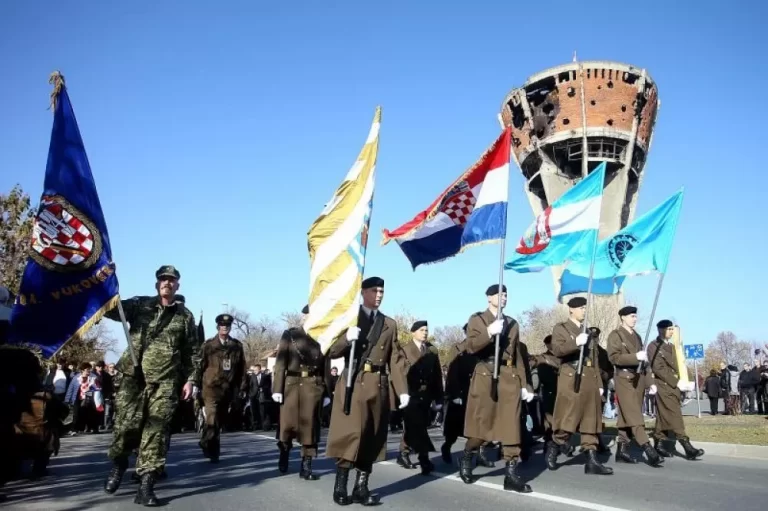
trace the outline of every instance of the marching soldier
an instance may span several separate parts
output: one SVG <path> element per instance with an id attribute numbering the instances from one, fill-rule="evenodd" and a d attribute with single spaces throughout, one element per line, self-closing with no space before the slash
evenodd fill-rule
<path id="1" fill-rule="evenodd" d="M 462 341 L 455 344 L 449 352 L 448 367 L 445 385 L 445 392 L 448 403 L 443 428 L 445 440 L 441 448 L 441 453 L 443 461 L 448 464 L 452 464 L 451 448 L 460 436 L 464 437 L 466 407 L 471 380 L 477 363 L 477 358 L 467 351 L 467 342 L 466 338 Z M 477 465 L 491 468 L 496 464 L 488 459 L 486 449 L 492 442 L 487 442 L 478 448 L 478 454 Z M 464 324 L 463 330 L 466 337 L 468 324 Z"/>
<path id="2" fill-rule="evenodd" d="M 551 345 L 552 353 L 561 360 L 554 411 L 553 440 L 547 445 L 546 456 L 547 467 L 551 470 L 557 470 L 557 455 L 564 449 L 573 434 L 579 430 L 581 436 L 581 445 L 587 457 L 585 468 L 586 474 L 607 475 L 614 473 L 611 468 L 603 466 L 596 457 L 600 434 L 602 430 L 602 415 L 601 398 L 604 391 L 598 365 L 597 336 L 581 332 L 586 310 L 586 299 L 582 297 L 575 297 L 568 301 L 569 313 L 569 320 L 558 324 L 553 329 Z M 574 386 L 580 353 L 582 345 L 584 350 L 580 388 L 577 393 Z"/>
<path id="3" fill-rule="evenodd" d="M 217 463 L 220 455 L 220 431 L 228 415 L 230 405 L 237 400 L 237 396 L 240 390 L 245 372 L 245 358 L 242 343 L 229 335 L 234 318 L 228 314 L 220 314 L 215 319 L 217 326 L 217 334 L 203 345 L 201 366 L 202 384 L 200 385 L 205 414 L 205 424 L 202 437 L 199 443 L 205 457 L 209 457 L 212 463 Z"/>
<path id="4" fill-rule="evenodd" d="M 506 315 L 496 320 L 498 312 L 506 305 L 506 286 L 500 290 L 499 285 L 491 285 L 486 292 L 489 307 L 483 312 L 472 315 L 468 321 L 467 336 L 467 350 L 477 358 L 468 398 L 465 422 L 465 435 L 467 440 L 460 464 L 460 477 L 467 484 L 473 483 L 472 467 L 474 452 L 486 442 L 501 440 L 503 456 L 506 462 L 504 489 L 525 493 L 531 492 L 531 488 L 518 474 L 521 449 L 521 433 L 520 429 L 521 399 L 529 403 L 533 398 L 533 391 L 528 381 L 526 363 L 519 346 L 519 324 L 512 318 Z M 499 370 L 497 399 L 493 400 L 495 335 L 499 335 Z"/>
<path id="5" fill-rule="evenodd" d="M 303 479 L 313 481 L 319 478 L 312 473 L 311 460 L 317 456 L 317 446 L 320 436 L 320 416 L 323 408 L 330 404 L 325 383 L 325 361 L 320 344 L 306 333 L 303 327 L 299 326 L 284 331 L 279 344 L 273 374 L 273 390 L 272 399 L 281 406 L 279 415 L 278 440 L 279 458 L 278 467 L 281 473 L 287 472 L 290 452 L 294 438 L 301 444 L 302 463 L 299 475 Z M 302 311 L 303 320 L 309 312 L 309 307 L 305 306 Z"/>
<path id="6" fill-rule="evenodd" d="M 404 360 L 410 403 L 403 411 L 404 428 L 400 444 L 400 451 L 397 463 L 407 469 L 415 468 L 409 457 L 411 451 L 417 452 L 422 474 L 427 475 L 435 469 L 429 458 L 429 452 L 436 451 L 428 433 L 430 422 L 430 413 L 434 402 L 434 408 L 438 409 L 442 407 L 443 391 L 442 371 L 437 350 L 428 340 L 428 321 L 417 321 L 411 326 L 412 341 L 401 347 Z"/>
<path id="7" fill-rule="evenodd" d="M 113 441 L 109 449 L 109 456 L 114 464 L 105 483 L 105 491 L 113 495 L 119 487 L 128 464 L 128 457 L 135 448 L 139 448 L 136 471 L 142 479 L 134 502 L 148 506 L 159 505 L 154 492 L 154 486 L 159 473 L 164 469 L 167 452 L 167 435 L 179 398 L 179 381 L 184 381 L 182 399 L 189 399 L 199 374 L 199 343 L 193 314 L 176 299 L 180 276 L 175 267 L 168 265 L 159 268 L 156 273 L 157 297 L 141 296 L 122 301 L 126 319 L 130 326 L 130 341 L 140 365 L 135 368 L 127 350 L 115 367 L 122 374 L 121 385 L 116 400 L 116 418 Z M 115 307 L 104 316 L 120 322 L 119 311 Z"/>
<path id="8" fill-rule="evenodd" d="M 673 454 L 664 447 L 664 443 L 668 438 L 668 434 L 672 432 L 683 447 L 686 459 L 693 460 L 704 455 L 704 450 L 696 449 L 692 446 L 686 433 L 681 410 L 681 392 L 694 390 L 693 382 L 685 383 L 680 381 L 676 355 L 671 340 L 674 335 L 674 324 L 667 319 L 657 322 L 658 336 L 648 347 L 647 354 L 655 380 L 655 384 L 651 389 L 656 391 L 656 406 L 657 410 L 654 437 L 654 446 L 660 455 L 671 458 Z"/>
<path id="9" fill-rule="evenodd" d="M 533 356 L 533 362 L 538 374 L 540 388 L 539 393 L 541 412 L 543 418 L 544 434 L 545 443 L 548 444 L 552 441 L 553 427 L 553 416 L 557 391 L 557 381 L 560 364 L 560 359 L 553 354 L 551 350 L 551 344 L 552 336 L 548 335 L 543 341 L 547 351 L 539 355 Z"/>
<path id="10" fill-rule="evenodd" d="M 379 311 L 384 292 L 384 280 L 378 277 L 370 277 L 362 282 L 362 294 L 363 302 L 358 315 L 358 326 L 349 328 L 342 338 L 338 338 L 331 346 L 327 356 L 333 359 L 345 357 L 346 366 L 336 386 L 335 398 L 325 456 L 337 459 L 336 477 L 332 499 L 339 505 L 347 505 L 354 502 L 367 506 L 379 504 L 379 496 L 370 492 L 368 482 L 373 463 L 382 460 L 386 454 L 387 429 L 389 416 L 388 386 L 390 377 L 399 396 L 401 409 L 407 407 L 409 398 L 401 351 L 398 346 L 396 322 Z M 353 382 L 349 416 L 344 413 L 347 398 L 345 389 L 347 378 L 353 378 Z M 349 471 L 354 466 L 357 470 L 357 476 L 351 498 L 348 494 L 347 484 Z M 355 341 L 354 366 L 356 374 L 349 375 L 349 356 L 351 341 Z"/>
<path id="11" fill-rule="evenodd" d="M 664 461 L 652 446 L 646 433 L 642 407 L 645 391 L 651 382 L 646 371 L 638 373 L 637 368 L 639 363 L 647 361 L 647 356 L 641 338 L 634 330 L 637 320 L 637 307 L 627 306 L 619 310 L 621 326 L 610 333 L 607 340 L 607 348 L 609 360 L 615 366 L 614 382 L 619 404 L 619 414 L 617 422 L 618 432 L 618 443 L 616 455 L 616 462 L 634 463 L 638 462 L 630 455 L 630 442 L 632 437 L 644 451 L 650 466 L 658 466 Z M 650 392 L 655 392 L 655 388 L 650 388 Z"/>

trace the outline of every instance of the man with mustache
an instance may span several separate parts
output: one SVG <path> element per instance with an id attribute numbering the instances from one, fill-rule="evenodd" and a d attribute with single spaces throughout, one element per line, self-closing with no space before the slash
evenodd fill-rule
<path id="1" fill-rule="evenodd" d="M 156 272 L 156 296 L 140 296 L 121 301 L 129 327 L 130 341 L 140 367 L 135 366 L 127 349 L 115 367 L 122 376 L 120 388 L 116 398 L 116 417 L 113 440 L 108 453 L 114 464 L 105 482 L 105 491 L 113 495 L 118 489 L 128 465 L 128 458 L 133 450 L 138 447 L 136 470 L 141 480 L 134 502 L 146 506 L 158 506 L 159 502 L 154 493 L 155 482 L 165 466 L 167 451 L 167 439 L 171 421 L 177 406 L 181 389 L 183 401 L 191 398 L 193 383 L 199 380 L 200 362 L 200 346 L 193 314 L 176 298 L 181 274 L 172 265 L 163 265 Z M 110 319 L 121 321 L 117 306 L 104 315 Z M 179 382 L 185 382 L 180 390 Z"/>

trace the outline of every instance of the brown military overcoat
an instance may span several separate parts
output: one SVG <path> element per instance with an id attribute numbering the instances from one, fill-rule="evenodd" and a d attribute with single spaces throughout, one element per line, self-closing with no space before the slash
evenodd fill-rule
<path id="1" fill-rule="evenodd" d="M 323 397 L 327 395 L 325 385 L 325 360 L 318 342 L 306 334 L 302 327 L 287 329 L 279 342 L 273 374 L 272 392 L 283 394 L 283 403 L 280 409 L 278 439 L 283 442 L 287 442 L 294 438 L 302 445 L 315 445 L 319 442 L 320 428 L 320 419 Z"/>
<path id="2" fill-rule="evenodd" d="M 551 346 L 551 352 L 561 360 L 555 405 L 553 429 L 574 433 L 578 431 L 589 434 L 596 434 L 602 432 L 602 405 L 600 391 L 602 384 L 598 363 L 597 339 L 590 340 L 585 351 L 580 389 L 579 393 L 574 392 L 574 378 L 577 371 L 580 348 L 576 343 L 576 338 L 581 332 L 581 328 L 570 319 L 556 325 L 553 330 Z"/>
<path id="3" fill-rule="evenodd" d="M 467 339 L 456 344 L 449 350 L 447 365 L 447 371 L 445 385 L 446 404 L 447 408 L 444 415 L 443 433 L 447 440 L 464 436 L 464 430 L 467 400 L 471 381 L 477 362 L 477 358 L 466 351 Z M 461 404 L 457 404 L 452 401 L 457 398 L 461 399 Z"/>
<path id="4" fill-rule="evenodd" d="M 241 341 L 230 337 L 224 345 L 216 335 L 204 343 L 201 352 L 201 365 L 202 385 L 201 392 L 206 405 L 212 401 L 230 401 L 240 389 L 245 372 L 245 357 Z"/>
<path id="5" fill-rule="evenodd" d="M 494 402 L 491 395 L 495 338 L 488 335 L 487 328 L 497 317 L 489 310 L 471 316 L 468 322 L 467 333 L 467 351 L 478 358 L 470 386 L 465 419 L 465 437 L 481 439 L 487 441 L 501 441 L 503 445 L 521 445 L 520 419 L 521 413 L 521 389 L 525 388 L 529 393 L 533 392 L 527 377 L 526 362 L 520 350 L 519 325 L 512 317 L 504 316 L 505 326 L 500 341 L 500 361 L 498 389 L 498 401 Z"/>
<path id="6" fill-rule="evenodd" d="M 403 411 L 404 423 L 403 444 L 415 452 L 422 453 L 434 451 L 435 449 L 428 432 L 432 402 L 442 405 L 444 389 L 442 378 L 442 371 L 437 348 L 429 342 L 424 342 L 426 353 L 422 354 L 415 342 L 411 341 L 402 346 L 402 352 L 410 401 L 408 405 Z"/>
<path id="7" fill-rule="evenodd" d="M 684 430 L 684 425 L 681 408 L 681 392 L 677 387 L 679 380 L 679 371 L 674 346 L 658 338 L 649 344 L 647 351 L 649 363 L 654 376 L 654 382 L 657 387 L 656 401 L 657 409 L 656 417 L 657 425 L 655 429 L 665 431 Z"/>
<path id="8" fill-rule="evenodd" d="M 544 427 L 549 430 L 552 430 L 554 419 L 554 412 L 557 393 L 558 374 L 561 363 L 560 359 L 549 351 L 532 357 L 533 365 L 536 368 L 539 380 L 540 389 L 539 391 L 540 401 L 539 405 L 544 419 Z"/>
<path id="9" fill-rule="evenodd" d="M 630 332 L 625 327 L 620 327 L 610 333 L 607 340 L 607 349 L 609 360 L 614 366 L 614 384 L 618 402 L 618 410 L 617 427 L 621 428 L 639 426 L 644 425 L 644 417 L 642 411 L 645 389 L 650 385 L 646 377 L 647 369 L 638 375 L 637 368 L 639 362 L 635 353 L 643 350 L 643 345 L 640 336 L 634 331 Z"/>
<path id="10" fill-rule="evenodd" d="M 326 456 L 354 462 L 358 466 L 366 468 L 374 463 L 385 459 L 390 406 L 389 395 L 389 381 L 391 377 L 396 394 L 407 394 L 407 388 L 402 355 L 397 338 L 397 323 L 378 311 L 376 321 L 383 321 L 379 339 L 369 338 L 373 325 L 360 308 L 357 325 L 361 330 L 356 346 L 356 373 L 354 381 L 350 413 L 347 417 L 344 413 L 346 380 L 348 376 L 350 343 L 346 341 L 346 331 L 332 344 L 327 354 L 331 359 L 345 358 L 345 368 L 336 385 L 330 428 L 327 441 Z M 360 360 L 367 351 L 371 352 L 365 360 Z"/>

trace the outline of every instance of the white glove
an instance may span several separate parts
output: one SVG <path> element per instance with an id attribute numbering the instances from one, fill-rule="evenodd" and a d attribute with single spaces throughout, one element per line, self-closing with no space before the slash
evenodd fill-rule
<path id="1" fill-rule="evenodd" d="M 599 393 L 602 398 L 604 391 L 604 389 L 603 388 L 599 388 Z"/>
<path id="2" fill-rule="evenodd" d="M 272 400 L 278 403 L 283 403 L 283 394 L 281 393 L 273 393 L 272 396 Z"/>
<path id="3" fill-rule="evenodd" d="M 534 396 L 533 394 L 528 392 L 527 389 L 523 388 L 521 390 L 521 397 L 524 401 L 529 402 L 533 401 Z"/>
<path id="4" fill-rule="evenodd" d="M 456 398 L 452 400 L 452 404 L 453 403 L 457 405 L 462 405 L 463 402 L 461 398 Z"/>
<path id="5" fill-rule="evenodd" d="M 408 406 L 410 398 L 411 397 L 407 394 L 401 394 L 399 397 L 400 401 L 401 405 L 400 403 L 399 409 L 403 409 Z"/>
<path id="6" fill-rule="evenodd" d="M 639 362 L 643 362 L 647 361 L 647 353 L 644 351 L 640 351 L 636 353 L 636 357 Z"/>
<path id="7" fill-rule="evenodd" d="M 489 336 L 494 336 L 501 333 L 503 329 L 504 323 L 503 319 L 498 319 L 489 325 L 487 329 Z"/>
<path id="8" fill-rule="evenodd" d="M 649 389 L 649 395 L 655 395 L 657 392 L 657 386 L 654 384 L 652 384 Z"/>
<path id="9" fill-rule="evenodd" d="M 588 340 L 588 335 L 585 333 L 580 333 L 576 338 L 576 342 L 577 346 L 585 346 Z"/>
<path id="10" fill-rule="evenodd" d="M 688 388 L 688 383 L 682 381 L 678 381 L 677 388 L 681 391 L 686 392 Z"/>
<path id="11" fill-rule="evenodd" d="M 360 328 L 358 327 L 349 327 L 346 334 L 346 338 L 349 342 L 357 340 L 359 336 L 360 332 Z"/>
<path id="12" fill-rule="evenodd" d="M 331 402 L 331 399 L 328 397 L 324 397 L 322 406 L 324 407 L 322 408 L 329 406 Z"/>
<path id="13" fill-rule="evenodd" d="M 438 411 L 442 409 L 442 404 L 434 403 L 432 404 L 432 408 L 434 411 Z"/>
<path id="14" fill-rule="evenodd" d="M 695 382 L 688 382 L 688 391 L 692 392 L 695 391 Z"/>

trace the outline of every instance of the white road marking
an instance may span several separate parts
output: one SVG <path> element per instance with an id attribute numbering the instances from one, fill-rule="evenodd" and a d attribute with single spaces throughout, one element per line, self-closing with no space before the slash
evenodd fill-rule
<path id="1" fill-rule="evenodd" d="M 470 486 L 476 486 L 504 492 L 516 496 L 521 496 L 568 505 L 574 507 L 596 511 L 632 511 L 627 509 L 616 507 L 549 494 L 537 492 L 533 492 L 525 494 L 521 494 L 504 490 L 503 485 L 497 483 L 493 483 L 481 480 L 477 480 Z M 440 474 L 440 479 L 448 480 L 465 484 L 458 475 L 453 474 L 449 474 L 435 470 L 435 474 Z M 274 436 L 251 433 L 251 436 L 267 440 L 276 440 Z M 398 466 L 396 462 L 385 460 L 376 464 L 379 465 L 385 465 Z"/>

